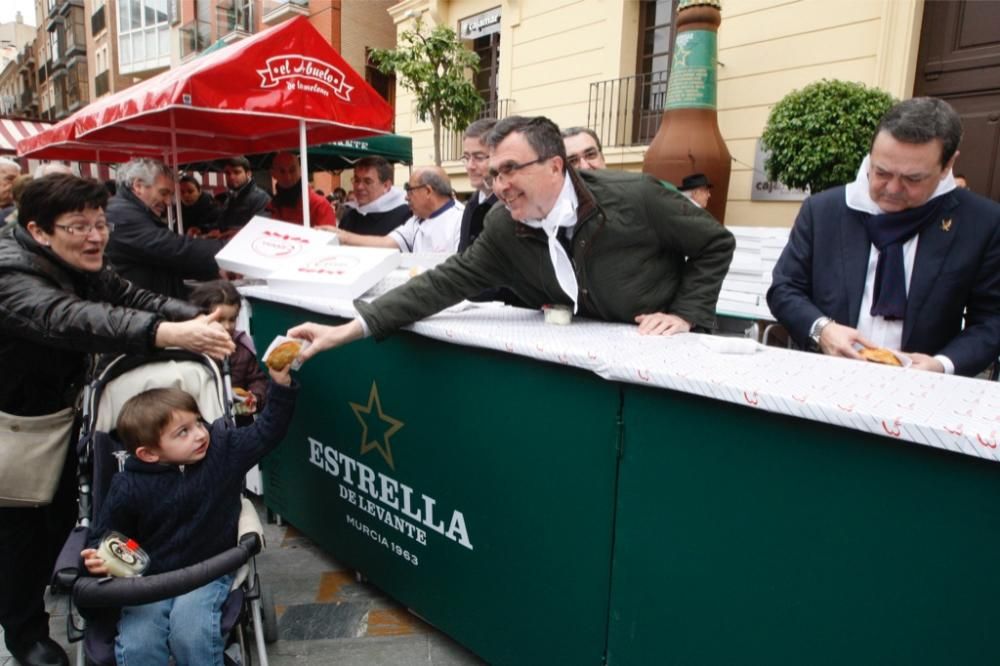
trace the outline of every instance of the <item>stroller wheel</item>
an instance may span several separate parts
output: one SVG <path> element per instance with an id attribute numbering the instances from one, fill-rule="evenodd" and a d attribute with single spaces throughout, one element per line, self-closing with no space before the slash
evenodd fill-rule
<path id="1" fill-rule="evenodd" d="M 264 641 L 268 644 L 272 644 L 278 640 L 278 625 L 275 606 L 273 598 L 273 593 L 268 585 L 260 584 L 261 594 L 260 599 Z"/>

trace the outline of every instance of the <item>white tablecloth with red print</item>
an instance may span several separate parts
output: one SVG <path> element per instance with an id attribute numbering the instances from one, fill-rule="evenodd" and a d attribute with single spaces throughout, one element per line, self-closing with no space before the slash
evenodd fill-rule
<path id="1" fill-rule="evenodd" d="M 721 353 L 710 348 L 703 335 L 687 334 L 670 337 L 639 336 L 637 326 L 576 319 L 568 326 L 546 325 L 541 312 L 493 304 L 464 303 L 406 328 L 418 334 L 451 343 L 511 353 L 594 372 L 605 379 L 674 390 L 770 412 L 802 418 L 1000 462 L 1000 387 L 999 383 L 886 366 L 778 348 L 760 347 L 749 353 Z M 245 286 L 240 289 L 244 296 L 291 305 L 322 314 L 351 318 L 357 315 L 351 303 L 274 292 L 263 286 Z M 378 293 L 405 280 L 397 271 L 369 293 Z"/>

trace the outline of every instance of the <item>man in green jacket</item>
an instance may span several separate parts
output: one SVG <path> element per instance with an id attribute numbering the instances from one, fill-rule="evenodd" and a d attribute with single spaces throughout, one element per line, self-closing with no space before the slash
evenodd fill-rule
<path id="1" fill-rule="evenodd" d="M 638 323 L 640 334 L 670 334 L 713 326 L 718 295 L 735 247 L 733 235 L 703 210 L 646 175 L 604 171 L 576 171 L 566 166 L 566 154 L 559 128 L 545 117 L 512 117 L 500 121 L 487 138 L 492 188 L 502 203 L 487 214 L 483 234 L 465 251 L 372 302 L 355 302 L 360 317 L 346 324 L 332 327 L 307 322 L 291 329 L 289 335 L 313 341 L 302 359 L 371 334 L 379 340 L 404 327 L 492 287 L 508 287 L 527 305 L 566 304 L 582 315 L 608 321 Z"/>

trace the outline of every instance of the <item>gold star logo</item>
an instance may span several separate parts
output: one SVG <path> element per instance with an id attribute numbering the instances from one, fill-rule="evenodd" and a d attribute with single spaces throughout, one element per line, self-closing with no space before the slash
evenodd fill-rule
<path id="1" fill-rule="evenodd" d="M 351 402 L 349 404 L 359 422 L 362 426 L 361 449 L 361 455 L 365 454 L 374 449 L 378 451 L 386 461 L 390 468 L 394 470 L 394 465 L 390 442 L 390 438 L 404 426 L 403 422 L 389 416 L 383 412 L 376 383 L 373 381 L 367 405 Z M 370 437 L 369 432 L 381 430 L 382 434 L 380 438 Z M 373 415 L 373 406 L 375 411 L 374 415 L 376 418 L 372 428 L 369 428 L 370 419 Z"/>

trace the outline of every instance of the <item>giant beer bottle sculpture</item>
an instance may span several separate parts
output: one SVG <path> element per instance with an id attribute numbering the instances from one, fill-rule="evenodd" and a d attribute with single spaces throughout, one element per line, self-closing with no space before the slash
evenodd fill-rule
<path id="1" fill-rule="evenodd" d="M 684 177 L 696 173 L 704 173 L 714 186 L 707 210 L 720 222 L 724 221 L 731 167 L 731 157 L 718 128 L 716 105 L 717 31 L 721 21 L 720 0 L 678 0 L 677 29 L 664 113 L 658 130 L 645 156 L 642 171 L 679 186 Z"/>

